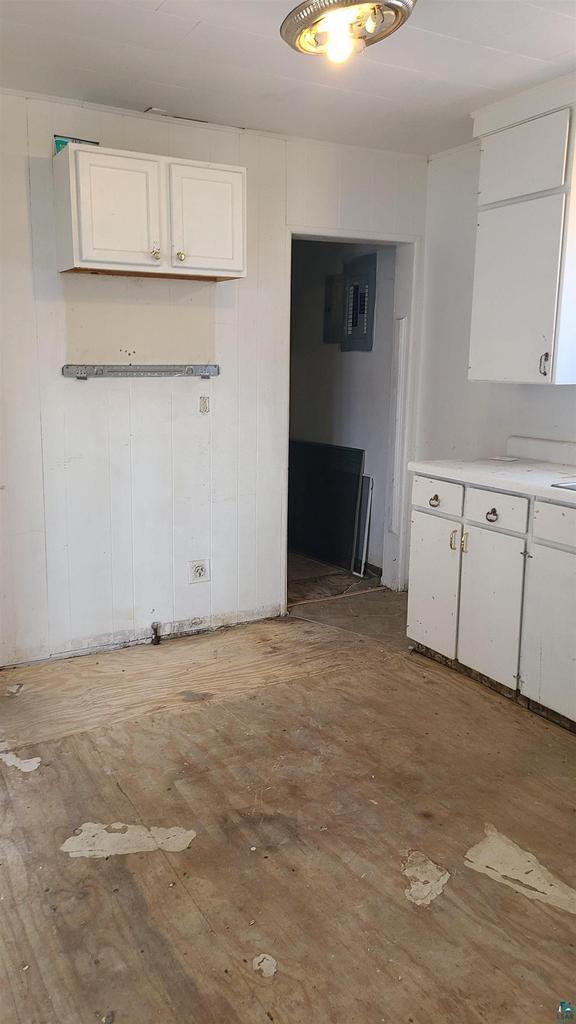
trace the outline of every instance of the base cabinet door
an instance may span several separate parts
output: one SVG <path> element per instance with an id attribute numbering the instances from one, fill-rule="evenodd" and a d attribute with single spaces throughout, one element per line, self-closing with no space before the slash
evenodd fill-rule
<path id="1" fill-rule="evenodd" d="M 515 690 L 517 685 L 524 564 L 523 554 L 525 547 L 524 539 L 470 526 L 463 533 L 463 544 L 460 604 L 457 656 L 460 663 Z"/>
<path id="2" fill-rule="evenodd" d="M 576 722 L 576 553 L 535 545 L 527 565 L 520 673 L 522 694 Z"/>
<path id="3" fill-rule="evenodd" d="M 422 512 L 414 511 L 411 520 L 411 535 L 407 633 L 410 638 L 449 658 L 455 658 L 460 558 L 461 526 L 450 520 Z"/>

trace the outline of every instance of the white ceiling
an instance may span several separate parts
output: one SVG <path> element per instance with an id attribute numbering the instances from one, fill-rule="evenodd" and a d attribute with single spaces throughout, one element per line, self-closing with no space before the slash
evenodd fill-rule
<path id="1" fill-rule="evenodd" d="M 289 0 L 0 0 L 0 86 L 140 110 L 153 106 L 200 120 L 409 152 L 430 153 L 464 142 L 471 137 L 470 111 L 503 96 L 576 69 L 576 0 L 419 0 L 410 21 L 401 30 L 342 67 L 328 64 L 321 57 L 305 57 L 291 50 L 279 39 L 279 23 L 294 4 Z"/>

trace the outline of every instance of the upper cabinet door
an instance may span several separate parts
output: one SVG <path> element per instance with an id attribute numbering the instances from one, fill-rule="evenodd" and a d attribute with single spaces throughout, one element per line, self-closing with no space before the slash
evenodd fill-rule
<path id="1" fill-rule="evenodd" d="M 558 294 L 565 195 L 556 194 L 478 212 L 478 223 L 471 332 L 469 379 L 482 380 L 546 383 L 551 381 Z"/>
<path id="2" fill-rule="evenodd" d="M 490 204 L 558 187 L 564 184 L 570 112 L 565 109 L 486 136 L 482 140 L 480 179 L 478 200 L 480 205 Z"/>
<path id="3" fill-rule="evenodd" d="M 157 266 L 162 259 L 161 247 L 160 162 L 153 158 L 105 153 L 94 147 L 94 151 L 83 150 L 76 152 L 76 175 L 78 194 L 79 254 L 81 262 L 104 264 L 118 264 L 144 266 Z"/>
<path id="4" fill-rule="evenodd" d="M 226 274 L 243 273 L 245 266 L 244 211 L 245 174 L 243 169 L 172 163 L 170 167 L 170 187 L 172 266 L 190 274 L 197 269 L 208 269 Z"/>

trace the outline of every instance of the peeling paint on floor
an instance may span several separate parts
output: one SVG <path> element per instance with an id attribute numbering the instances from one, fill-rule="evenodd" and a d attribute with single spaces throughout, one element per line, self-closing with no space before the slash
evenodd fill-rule
<path id="1" fill-rule="evenodd" d="M 261 973 L 264 978 L 271 978 L 276 974 L 278 965 L 276 959 L 270 955 L 265 953 L 261 953 L 252 960 L 253 970 Z"/>
<path id="2" fill-rule="evenodd" d="M 402 866 L 401 870 L 403 875 L 410 881 L 410 887 L 405 892 L 406 898 L 418 906 L 428 906 L 434 900 L 441 895 L 450 878 L 450 873 L 430 860 L 426 855 L 418 851 L 412 851 Z"/>
<path id="3" fill-rule="evenodd" d="M 41 763 L 41 757 L 35 757 L 28 759 L 22 759 L 12 752 L 10 751 L 0 751 L 0 760 L 9 767 L 14 767 L 22 772 L 27 773 L 35 771 Z"/>
<path id="4" fill-rule="evenodd" d="M 127 825 L 118 821 L 109 825 L 98 823 L 88 822 L 81 825 L 64 843 L 60 849 L 71 857 L 81 857 L 100 858 L 116 855 L 163 850 L 171 852 L 179 852 L 188 848 L 196 835 L 195 830 L 187 830 L 177 826 L 169 828 L 152 827 L 148 828 L 141 825 Z"/>
<path id="5" fill-rule="evenodd" d="M 468 850 L 465 856 L 466 866 L 485 875 L 525 896 L 530 899 L 545 903 L 570 913 L 576 914 L 576 891 L 558 879 L 545 867 L 541 864 L 533 854 L 524 850 L 513 841 L 497 831 L 493 825 L 487 824 L 485 828 L 485 838 Z"/>

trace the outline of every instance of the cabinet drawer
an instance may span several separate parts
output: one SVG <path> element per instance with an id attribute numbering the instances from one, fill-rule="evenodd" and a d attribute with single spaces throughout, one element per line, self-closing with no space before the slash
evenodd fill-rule
<path id="1" fill-rule="evenodd" d="M 484 137 L 482 141 L 479 199 L 481 205 L 497 202 L 554 188 L 564 184 L 569 121 L 570 113 L 567 108 L 497 132 Z"/>
<path id="2" fill-rule="evenodd" d="M 539 501 L 536 501 L 534 511 L 534 540 L 549 541 L 567 546 L 576 548 L 576 508 Z"/>
<path id="3" fill-rule="evenodd" d="M 474 488 L 467 488 L 465 498 L 465 518 L 473 522 L 519 533 L 525 533 L 527 524 L 528 502 L 526 498 Z"/>
<path id="4" fill-rule="evenodd" d="M 431 509 L 452 516 L 460 516 L 462 512 L 463 500 L 463 485 L 420 476 L 416 476 L 413 483 L 412 500 L 415 506 Z"/>

